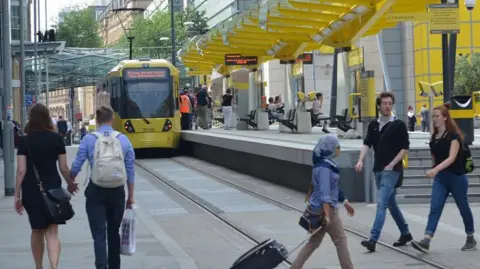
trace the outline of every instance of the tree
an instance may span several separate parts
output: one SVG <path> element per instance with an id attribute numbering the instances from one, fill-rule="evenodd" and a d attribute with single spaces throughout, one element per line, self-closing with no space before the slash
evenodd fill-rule
<path id="1" fill-rule="evenodd" d="M 157 58 L 171 58 L 171 35 L 170 14 L 168 10 L 163 11 L 159 11 L 146 20 L 143 16 L 136 17 L 128 28 L 132 30 L 127 31 L 127 35 L 135 37 L 133 42 L 134 58 L 142 57 Z M 199 12 L 192 9 L 188 9 L 175 13 L 176 46 L 178 50 L 191 36 L 205 33 L 207 29 L 207 24 L 204 12 Z M 128 48 L 129 43 L 125 35 L 114 47 Z M 185 25 L 185 22 L 193 22 L 193 25 Z M 168 40 L 160 40 L 163 38 L 168 38 Z"/>
<path id="2" fill-rule="evenodd" d="M 471 95 L 473 91 L 480 90 L 480 53 L 476 53 L 472 55 L 463 55 L 459 57 L 456 64 L 455 75 L 454 93 L 457 95 Z"/>
<path id="3" fill-rule="evenodd" d="M 66 41 L 66 47 L 95 48 L 102 47 L 102 40 L 98 33 L 99 25 L 95 17 L 95 11 L 91 8 L 70 7 L 65 11 L 62 23 L 55 26 L 57 34 L 57 40 Z"/>

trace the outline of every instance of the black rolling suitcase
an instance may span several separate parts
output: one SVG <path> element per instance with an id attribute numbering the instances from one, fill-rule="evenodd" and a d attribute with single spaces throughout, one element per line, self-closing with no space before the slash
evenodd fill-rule
<path id="1" fill-rule="evenodd" d="M 251 249 L 244 254 L 234 262 L 230 269 L 274 269 L 284 261 L 288 256 L 305 243 L 316 233 L 322 229 L 321 227 L 311 234 L 296 247 L 290 251 L 289 251 L 280 243 L 273 239 L 268 239 L 262 242 Z"/>

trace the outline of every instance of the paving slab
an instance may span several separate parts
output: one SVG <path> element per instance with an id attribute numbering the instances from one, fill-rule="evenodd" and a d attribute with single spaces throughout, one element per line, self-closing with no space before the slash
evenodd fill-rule
<path id="1" fill-rule="evenodd" d="M 480 263 L 478 256 L 479 251 L 465 252 L 460 251 L 466 237 L 462 220 L 455 204 L 446 204 L 435 237 L 432 242 L 431 250 L 428 255 L 421 255 L 410 246 L 406 246 L 401 249 L 415 255 L 427 258 L 445 265 L 449 268 L 466 269 L 479 269 Z M 187 157 L 179 157 L 174 159 L 208 173 L 263 194 L 298 208 L 303 208 L 305 194 L 249 176 L 224 168 L 195 159 Z M 356 214 L 353 218 L 347 217 L 345 211 L 341 210 L 342 219 L 346 228 L 368 235 L 375 216 L 376 209 L 375 205 L 367 204 L 355 204 Z M 400 205 L 411 231 L 415 238 L 422 239 L 429 212 L 429 205 L 410 205 Z M 379 248 L 374 254 L 365 254 L 358 241 L 349 237 L 349 247 L 353 254 L 354 258 L 363 261 L 371 256 L 382 261 L 391 250 Z M 382 233 L 381 240 L 390 244 L 398 238 L 399 232 L 392 218 L 388 216 Z M 480 214 L 480 204 L 471 203 L 475 222 Z M 398 254 L 390 254 L 402 258 L 409 269 L 412 263 L 406 255 Z M 413 264 L 419 263 L 413 260 Z"/>
<path id="2" fill-rule="evenodd" d="M 210 190 L 221 189 L 233 193 L 239 190 L 205 175 L 201 174 L 197 171 L 187 167 L 181 170 L 182 165 L 170 160 L 142 160 L 141 165 L 153 171 L 159 176 L 170 181 L 175 181 L 177 172 L 181 171 L 189 179 L 201 180 L 203 184 L 203 193 L 198 195 L 205 200 L 199 200 L 207 207 L 218 210 L 222 218 L 230 222 L 257 240 L 262 241 L 268 238 L 275 238 L 289 249 L 292 249 L 306 237 L 307 233 L 298 226 L 299 213 L 244 192 L 241 194 L 251 198 L 241 200 L 244 205 L 244 210 L 222 211 L 222 206 L 228 202 L 229 197 L 218 195 L 215 201 L 210 196 L 201 196 Z M 383 269 L 396 268 L 403 266 L 409 266 L 409 268 L 434 268 L 384 247 L 379 246 L 377 251 L 381 253 L 381 259 L 374 255 L 366 255 L 365 249 L 358 247 L 362 238 L 348 233 L 348 242 L 355 268 Z M 308 262 L 305 268 L 339 268 L 335 247 L 327 235 L 324 241 L 319 249 Z M 263 203 L 270 204 L 269 210 L 255 210 L 255 203 Z M 195 193 L 198 189 L 196 184 L 192 183 L 189 189 L 187 184 L 183 186 L 187 192 Z M 177 183 L 187 183 L 188 179 L 179 179 Z M 294 259 L 299 251 L 295 251 L 292 255 L 290 260 Z M 235 181 L 241 176 L 236 176 Z M 237 198 L 232 196 L 232 200 Z M 183 171 L 188 169 L 190 172 Z"/>

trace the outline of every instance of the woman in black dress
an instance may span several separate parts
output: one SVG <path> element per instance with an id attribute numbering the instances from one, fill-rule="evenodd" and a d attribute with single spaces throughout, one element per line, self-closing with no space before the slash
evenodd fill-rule
<path id="1" fill-rule="evenodd" d="M 66 148 L 62 136 L 59 135 L 53 125 L 48 109 L 43 104 L 36 104 L 30 109 L 28 122 L 25 131 L 28 134 L 20 139 L 17 153 L 17 171 L 15 201 L 15 208 L 18 214 L 23 215 L 23 209 L 26 210 L 32 230 L 31 237 L 31 246 L 33 255 L 37 269 L 43 268 L 43 264 L 44 242 L 46 241 L 50 265 L 52 269 L 56 269 L 58 265 L 60 252 L 60 242 L 58 236 L 58 224 L 65 224 L 65 222 L 61 223 L 54 223 L 48 219 L 43 202 L 38 184 L 34 174 L 32 163 L 34 163 L 39 173 L 40 179 L 43 183 L 43 189 L 47 190 L 60 187 L 62 183 L 57 168 L 57 160 L 63 178 L 67 180 L 69 192 L 75 192 L 77 189 L 77 185 L 71 181 L 69 168 L 67 164 Z"/>

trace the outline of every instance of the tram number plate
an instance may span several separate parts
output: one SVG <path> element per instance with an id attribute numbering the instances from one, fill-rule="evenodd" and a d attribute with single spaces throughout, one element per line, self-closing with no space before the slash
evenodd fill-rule
<path id="1" fill-rule="evenodd" d="M 143 132 L 154 132 L 155 131 L 154 128 L 143 128 Z"/>

